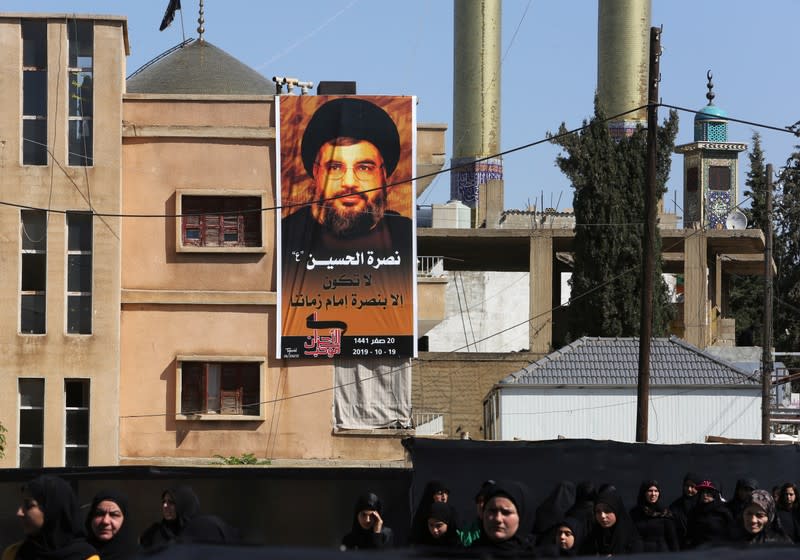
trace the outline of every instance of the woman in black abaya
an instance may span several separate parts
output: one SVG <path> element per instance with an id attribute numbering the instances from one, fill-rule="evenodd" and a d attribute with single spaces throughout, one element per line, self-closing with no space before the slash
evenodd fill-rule
<path id="1" fill-rule="evenodd" d="M 86 521 L 87 540 L 99 553 L 103 560 L 123 560 L 134 555 L 138 551 L 137 541 L 129 515 L 127 497 L 121 493 L 110 490 L 104 490 L 96 494 L 90 505 Z"/>
<path id="2" fill-rule="evenodd" d="M 711 480 L 702 480 L 696 487 L 698 492 L 696 504 L 689 516 L 687 531 L 687 544 L 689 548 L 694 548 L 725 545 L 729 543 L 734 527 L 734 521 L 731 512 L 722 501 L 718 490 Z"/>
<path id="3" fill-rule="evenodd" d="M 388 527 L 384 525 L 382 503 L 378 496 L 370 491 L 358 498 L 354 506 L 352 527 L 350 532 L 343 537 L 341 545 L 345 549 L 381 549 L 393 546 L 393 531 Z"/>
<path id="4" fill-rule="evenodd" d="M 176 540 L 190 520 L 198 515 L 200 506 L 199 499 L 190 487 L 182 485 L 165 490 L 162 494 L 161 503 L 162 519 L 148 527 L 140 537 L 139 542 L 142 547 L 147 549 L 160 547 Z"/>
<path id="5" fill-rule="evenodd" d="M 23 486 L 22 502 L 17 511 L 17 516 L 21 523 L 26 536 L 24 540 L 9 547 L 2 553 L 2 560 L 99 560 L 97 552 L 86 540 L 79 514 L 76 496 L 67 482 L 60 478 L 48 475 L 42 475 Z"/>
<path id="6" fill-rule="evenodd" d="M 530 506 L 530 500 L 527 488 L 521 483 L 514 481 L 499 481 L 487 491 L 482 520 L 481 536 L 470 546 L 470 550 L 494 556 L 526 556 L 532 553 L 534 546 L 533 536 L 527 531 L 532 525 Z"/>
<path id="7" fill-rule="evenodd" d="M 673 516 L 669 509 L 661 503 L 661 487 L 657 481 L 649 480 L 642 483 L 640 487 L 636 505 L 631 511 L 631 518 L 637 531 L 642 539 L 644 552 L 662 552 L 679 550 L 679 542 Z"/>
<path id="8" fill-rule="evenodd" d="M 605 490 L 599 493 L 595 500 L 594 523 L 591 534 L 587 540 L 584 549 L 584 553 L 604 556 L 636 553 L 642 551 L 642 542 L 620 496 L 614 491 Z"/>

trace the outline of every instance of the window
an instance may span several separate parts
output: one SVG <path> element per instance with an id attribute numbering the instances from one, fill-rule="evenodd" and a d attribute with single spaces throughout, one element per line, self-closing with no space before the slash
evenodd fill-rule
<path id="1" fill-rule="evenodd" d="M 19 414 L 18 431 L 19 435 L 18 448 L 18 463 L 20 468 L 35 468 L 43 466 L 44 407 L 44 379 L 38 378 L 18 378 Z"/>
<path id="2" fill-rule="evenodd" d="M 686 178 L 686 186 L 688 192 L 695 192 L 698 190 L 699 182 L 699 171 L 697 167 L 692 167 L 687 169 Z"/>
<path id="3" fill-rule="evenodd" d="M 260 419 L 262 415 L 261 375 L 263 361 L 244 361 L 240 359 L 224 359 L 218 358 L 213 360 L 183 359 L 178 358 L 178 384 L 180 391 L 178 402 L 179 414 L 186 416 L 199 416 L 207 419 L 211 415 L 217 415 L 221 417 L 237 416 L 241 419 Z"/>
<path id="4" fill-rule="evenodd" d="M 45 211 L 35 210 L 21 210 L 21 253 L 20 312 L 20 332 L 26 334 L 44 334 L 46 330 L 46 283 L 47 231 L 47 215 Z"/>
<path id="5" fill-rule="evenodd" d="M 731 187 L 731 169 L 727 166 L 710 166 L 709 171 L 709 190 L 728 191 Z"/>
<path id="6" fill-rule="evenodd" d="M 46 21 L 22 20 L 21 27 L 23 59 L 22 66 L 22 89 L 23 97 L 22 120 L 22 165 L 47 165 L 47 45 L 46 36 L 47 30 Z"/>
<path id="7" fill-rule="evenodd" d="M 178 213 L 181 214 L 178 250 L 183 251 L 199 250 L 204 251 L 215 248 L 225 251 L 263 251 L 263 218 L 261 210 L 263 203 L 262 194 L 254 195 L 213 195 L 179 192 L 178 197 Z"/>
<path id="8" fill-rule="evenodd" d="M 92 250 L 93 244 L 92 227 L 93 223 L 92 214 L 87 212 L 66 212 L 67 232 L 67 333 L 72 334 L 92 334 Z"/>
<path id="9" fill-rule="evenodd" d="M 88 466 L 89 436 L 89 409 L 90 379 L 65 379 L 64 383 L 65 405 L 65 440 L 64 465 L 68 467 L 81 466 Z"/>
<path id="10" fill-rule="evenodd" d="M 68 100 L 69 109 L 68 142 L 68 161 L 70 166 L 93 166 L 92 120 L 93 114 L 93 23 L 89 21 L 73 19 L 67 22 L 68 48 L 69 53 L 68 68 L 69 77 Z"/>

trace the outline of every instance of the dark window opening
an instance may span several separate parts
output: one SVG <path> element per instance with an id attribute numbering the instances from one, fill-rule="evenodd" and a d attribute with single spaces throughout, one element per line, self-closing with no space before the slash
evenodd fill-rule
<path id="1" fill-rule="evenodd" d="M 687 192 L 697 192 L 699 185 L 699 171 L 697 167 L 692 167 L 687 169 L 686 182 Z"/>
<path id="2" fill-rule="evenodd" d="M 21 25 L 23 65 L 22 70 L 22 93 L 23 99 L 22 118 L 23 122 L 22 131 L 22 165 L 47 165 L 47 42 L 46 38 L 47 28 L 45 21 L 22 20 Z"/>
<path id="3" fill-rule="evenodd" d="M 67 212 L 67 333 L 72 334 L 92 334 L 92 328 L 93 257 L 92 253 L 93 243 L 92 231 L 93 225 L 93 218 L 91 213 L 83 212 Z"/>
<path id="4" fill-rule="evenodd" d="M 19 464 L 20 468 L 37 468 L 43 466 L 44 421 L 43 415 L 44 399 L 44 379 L 38 378 L 18 378 L 19 411 L 18 450 Z"/>
<path id="5" fill-rule="evenodd" d="M 88 466 L 88 456 L 90 425 L 90 379 L 64 379 L 65 414 L 65 445 L 64 449 L 65 461 L 65 466 Z"/>
<path id="6" fill-rule="evenodd" d="M 68 99 L 69 109 L 68 156 L 69 166 L 93 166 L 92 120 L 93 114 L 93 34 L 94 30 L 92 21 L 80 21 L 74 19 L 67 23 L 69 52 L 69 78 Z"/>
<path id="7" fill-rule="evenodd" d="M 181 414 L 221 414 L 255 416 L 260 416 L 260 362 L 181 362 Z"/>
<path id="8" fill-rule="evenodd" d="M 709 189 L 719 191 L 728 191 L 731 187 L 731 169 L 727 166 L 710 166 L 709 171 Z"/>
<path id="9" fill-rule="evenodd" d="M 20 272 L 20 332 L 27 334 L 45 334 L 46 320 L 47 250 L 47 215 L 44 211 L 34 210 L 21 210 L 21 219 L 20 235 L 21 247 Z"/>

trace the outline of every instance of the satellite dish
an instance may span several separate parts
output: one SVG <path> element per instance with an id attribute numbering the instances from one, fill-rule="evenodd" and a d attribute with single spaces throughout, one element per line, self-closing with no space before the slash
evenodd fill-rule
<path id="1" fill-rule="evenodd" d="M 746 229 L 747 225 L 747 218 L 745 214 L 740 210 L 738 208 L 734 208 L 728 215 L 725 222 L 726 229 L 733 230 Z"/>

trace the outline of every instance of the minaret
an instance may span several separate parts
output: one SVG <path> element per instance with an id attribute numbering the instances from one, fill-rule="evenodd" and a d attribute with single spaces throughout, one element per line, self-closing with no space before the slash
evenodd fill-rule
<path id="1" fill-rule="evenodd" d="M 651 15 L 651 0 L 598 0 L 598 63 L 597 94 L 599 104 L 609 118 L 642 106 L 638 111 L 626 114 L 608 124 L 611 134 L 616 138 L 630 135 L 638 125 L 645 126 L 647 121 L 646 106 L 648 101 L 649 51 L 649 39 Z"/>
<path id="2" fill-rule="evenodd" d="M 495 227 L 503 208 L 503 182 L 502 159 L 498 157 L 482 159 L 500 153 L 500 132 L 501 36 L 501 0 L 454 0 L 454 58 L 452 155 L 451 200 L 458 200 L 475 210 L 473 224 L 477 226 Z"/>
<path id="3" fill-rule="evenodd" d="M 710 69 L 707 74 L 707 105 L 698 111 L 694 120 L 694 142 L 675 147 L 675 152 L 684 155 L 684 227 L 688 228 L 697 227 L 715 229 L 726 229 L 726 219 L 738 202 L 738 153 L 747 149 L 747 144 L 728 142 L 726 112 L 713 104 L 714 97 L 712 75 Z"/>

